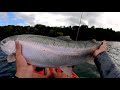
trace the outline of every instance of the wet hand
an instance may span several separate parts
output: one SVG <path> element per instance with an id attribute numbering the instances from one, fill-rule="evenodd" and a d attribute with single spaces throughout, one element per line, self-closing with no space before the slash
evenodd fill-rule
<path id="1" fill-rule="evenodd" d="M 19 78 L 32 78 L 33 76 L 33 70 L 34 70 L 32 65 L 29 65 L 26 61 L 22 54 L 22 48 L 21 44 L 17 41 L 16 42 L 16 55 L 15 53 L 16 59 L 16 72 L 15 76 L 17 76 Z"/>
<path id="2" fill-rule="evenodd" d="M 52 68 L 52 72 L 55 78 L 68 78 L 68 76 L 63 72 L 57 72 L 55 68 Z"/>
<path id="3" fill-rule="evenodd" d="M 94 51 L 94 52 L 93 56 L 95 57 L 102 52 L 107 50 L 107 44 L 105 40 L 103 40 L 102 43 L 98 49 Z"/>

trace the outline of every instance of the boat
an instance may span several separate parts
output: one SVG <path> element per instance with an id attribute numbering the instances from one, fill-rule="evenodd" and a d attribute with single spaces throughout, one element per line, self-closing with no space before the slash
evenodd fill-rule
<path id="1" fill-rule="evenodd" d="M 45 68 L 41 68 L 37 67 L 34 66 L 34 73 L 41 75 L 43 75 L 44 77 L 45 73 Z M 75 72 L 72 72 L 72 75 L 68 78 L 79 78 L 78 75 L 77 76 Z M 49 68 L 50 72 L 50 77 L 48 78 L 53 78 L 52 69 L 53 68 Z M 56 70 L 56 72 L 61 73 L 63 71 L 59 68 L 55 68 Z"/>

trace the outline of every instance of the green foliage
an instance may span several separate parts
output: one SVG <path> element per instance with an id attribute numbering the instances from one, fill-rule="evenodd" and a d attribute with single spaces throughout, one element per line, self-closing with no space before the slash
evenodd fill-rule
<path id="1" fill-rule="evenodd" d="M 59 36 L 63 36 L 63 33 L 61 32 L 57 32 L 58 37 Z"/>
<path id="2" fill-rule="evenodd" d="M 105 28 L 107 29 L 101 28 L 95 28 L 95 26 L 89 27 L 86 25 L 82 25 L 81 27 L 77 26 L 70 27 L 72 26 L 64 27 L 66 26 L 62 27 L 52 27 L 39 24 L 38 24 L 34 26 L 20 26 L 16 25 L 18 26 L 12 25 L 4 26 L 0 26 L 0 40 L 4 39 L 5 38 L 13 35 L 28 34 L 42 35 L 46 36 L 55 37 L 60 36 L 64 36 L 68 35 L 74 40 L 76 40 L 76 38 L 78 30 L 79 30 L 78 36 L 77 40 L 90 40 L 92 39 L 101 40 L 116 41 L 120 41 L 120 32 L 116 32 L 113 30 L 111 29 L 113 28 Z"/>

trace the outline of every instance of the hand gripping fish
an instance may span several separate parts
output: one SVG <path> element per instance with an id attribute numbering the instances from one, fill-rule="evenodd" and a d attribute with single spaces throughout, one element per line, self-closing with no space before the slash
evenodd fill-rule
<path id="1" fill-rule="evenodd" d="M 94 42 L 86 41 L 77 41 L 67 40 L 60 38 L 55 38 L 46 36 L 38 35 L 22 34 L 24 35 L 19 35 L 11 36 L 6 38 L 1 41 L 0 46 L 3 52 L 4 52 L 8 55 L 7 60 L 9 62 L 13 62 L 15 61 L 15 57 L 14 54 L 16 51 L 15 45 L 15 41 L 19 41 L 22 46 L 22 53 L 25 58 L 27 62 L 28 63 L 34 65 L 38 67 L 57 67 L 61 68 L 62 71 L 68 75 L 71 76 L 72 72 L 72 67 L 73 65 L 77 65 L 81 63 L 84 63 L 90 60 L 94 60 L 94 58 L 92 54 L 90 53 L 94 52 L 90 49 L 94 48 L 98 48 L 100 44 Z"/>

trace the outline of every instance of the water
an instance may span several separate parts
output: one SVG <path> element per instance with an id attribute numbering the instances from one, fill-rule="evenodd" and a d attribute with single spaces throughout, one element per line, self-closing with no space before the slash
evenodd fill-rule
<path id="1" fill-rule="evenodd" d="M 9 63 L 8 63 L 6 59 L 7 57 L 7 55 L 3 52 L 2 52 L 0 48 L 0 78 L 6 77 L 7 78 L 12 78 L 15 74 L 16 70 L 15 66 L 15 62 Z"/>
<path id="2" fill-rule="evenodd" d="M 2 52 L 0 48 L 0 78 L 4 78 L 3 77 L 7 78 L 11 78 L 15 75 L 16 69 L 15 62 L 9 63 L 8 63 L 6 59 L 7 57 L 7 55 L 3 52 Z M 98 74 L 97 69 L 95 65 L 90 64 L 86 63 L 87 64 L 81 64 L 77 66 L 78 67 L 73 69 L 73 70 L 79 77 L 84 78 L 98 78 L 99 76 L 99 72 Z"/>
<path id="3" fill-rule="evenodd" d="M 94 65 L 87 63 L 83 63 L 85 64 L 81 64 L 76 67 L 78 68 L 73 68 L 73 71 L 81 78 L 100 78 L 100 75 L 96 67 L 96 65 Z"/>

